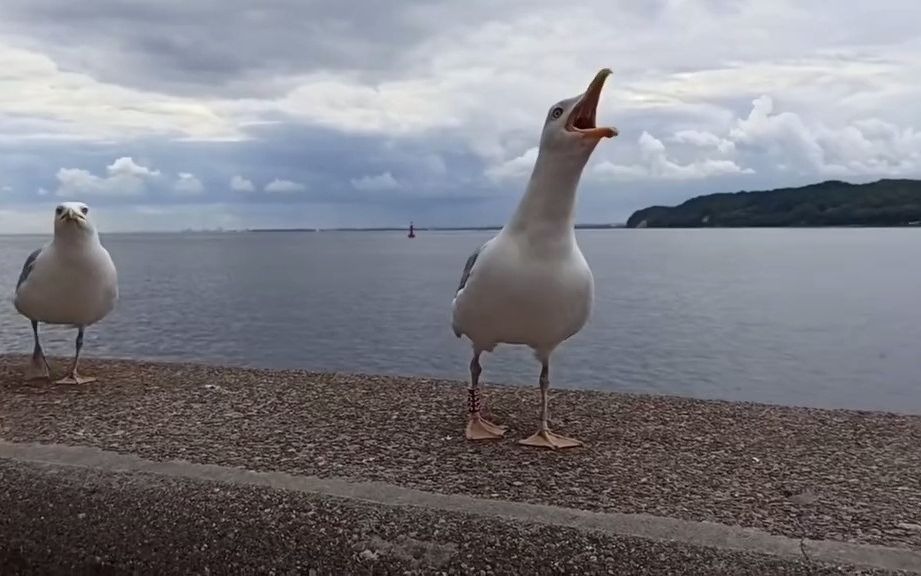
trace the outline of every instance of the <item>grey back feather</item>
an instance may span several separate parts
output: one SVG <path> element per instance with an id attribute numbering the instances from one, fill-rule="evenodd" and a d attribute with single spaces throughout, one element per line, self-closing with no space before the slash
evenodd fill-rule
<path id="1" fill-rule="evenodd" d="M 460 292 L 465 286 L 478 256 L 485 245 L 485 244 L 477 248 L 468 258 L 465 264 L 464 268 L 457 291 Z"/>
<path id="2" fill-rule="evenodd" d="M 487 243 L 484 243 L 471 254 L 466 261 L 456 293 L 457 296 L 464 288 L 470 276 L 473 267 L 479 255 Z M 452 327 L 455 335 L 460 338 L 462 333 L 460 328 L 456 323 L 456 317 L 452 322 Z"/>
<path id="3" fill-rule="evenodd" d="M 32 252 L 27 258 L 24 264 L 16 286 L 16 291 L 26 281 L 30 274 L 37 258 L 42 250 L 41 248 Z"/>

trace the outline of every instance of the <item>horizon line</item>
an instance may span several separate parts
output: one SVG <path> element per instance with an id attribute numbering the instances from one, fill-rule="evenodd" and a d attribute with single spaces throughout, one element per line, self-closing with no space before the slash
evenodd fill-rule
<path id="1" fill-rule="evenodd" d="M 177 230 L 126 230 L 100 231 L 99 234 L 187 234 L 210 233 L 260 233 L 305 232 L 407 232 L 410 226 L 399 227 L 395 226 L 372 226 L 370 227 L 307 227 L 225 228 L 221 227 L 196 229 L 189 228 Z M 465 226 L 413 226 L 414 231 L 491 231 L 503 229 L 503 225 Z M 627 227 L 625 222 L 601 224 L 586 223 L 573 225 L 575 229 L 614 229 Z M 51 235 L 51 232 L 13 232 L 9 233 L 0 233 L 0 236 L 36 236 Z"/>

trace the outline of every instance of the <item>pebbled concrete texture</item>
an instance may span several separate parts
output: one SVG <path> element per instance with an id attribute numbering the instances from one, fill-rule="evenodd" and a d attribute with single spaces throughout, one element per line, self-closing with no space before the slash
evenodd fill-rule
<path id="1" fill-rule="evenodd" d="M 576 510 L 422 492 L 379 483 L 359 483 L 179 462 L 156 462 L 95 449 L 0 442 L 0 564 L 3 574 L 52 573 L 177 573 L 438 574 L 898 574 L 897 568 L 921 570 L 921 555 L 905 550 L 822 542 L 807 543 L 803 557 L 797 541 L 741 528 L 639 515 L 594 514 Z"/>
<path id="2" fill-rule="evenodd" d="M 490 412 L 513 429 L 500 442 L 472 443 L 463 440 L 464 383 L 420 379 L 87 359 L 86 369 L 102 380 L 82 387 L 21 382 L 23 357 L 0 356 L 0 574 L 248 574 L 874 574 L 921 573 L 921 416 L 806 409 L 635 395 L 569 391 L 554 392 L 554 428 L 588 441 L 584 448 L 555 452 L 524 449 L 514 440 L 534 430 L 535 390 L 493 386 L 488 391 Z"/>
<path id="3" fill-rule="evenodd" d="M 557 506 L 597 512 L 636 513 L 751 527 L 777 535 L 921 549 L 921 444 L 921 416 L 808 409 L 651 396 L 552 389 L 551 424 L 559 432 L 585 440 L 586 446 L 566 451 L 552 452 L 521 447 L 516 440 L 532 433 L 537 425 L 537 392 L 534 387 L 488 386 L 483 395 L 495 421 L 510 425 L 508 436 L 499 442 L 470 443 L 464 439 L 466 383 L 414 378 L 241 369 L 196 365 L 86 359 L 86 373 L 101 380 L 81 387 L 21 381 L 28 357 L 0 355 L 0 437 L 10 441 L 92 446 L 160 461 L 176 459 L 307 476 L 338 477 L 387 483 L 425 491 Z M 57 372 L 66 368 L 69 359 L 50 359 Z"/>
<path id="4" fill-rule="evenodd" d="M 780 575 L 883 574 L 887 572 L 837 568 L 756 555 L 566 529 L 408 507 L 393 507 L 261 487 L 234 485 L 132 472 L 111 472 L 0 460 L 0 551 L 3 574 L 308 574 L 316 576 L 351 574 L 636 574 L 776 574 Z"/>

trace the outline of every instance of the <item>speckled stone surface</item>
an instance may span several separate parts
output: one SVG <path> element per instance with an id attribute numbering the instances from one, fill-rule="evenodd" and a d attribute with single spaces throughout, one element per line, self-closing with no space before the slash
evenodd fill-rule
<path id="1" fill-rule="evenodd" d="M 30 464 L 0 460 L 0 565 L 2 574 L 298 574 L 318 576 L 357 574 L 523 575 L 577 574 L 682 575 L 785 575 L 898 574 L 889 572 L 822 565 L 811 562 L 647 540 L 588 533 L 583 531 L 405 507 L 391 507 L 286 491 L 132 473 L 103 473 L 90 469 Z"/>
<path id="2" fill-rule="evenodd" d="M 47 442 L 91 446 L 157 460 L 175 459 L 311 475 L 376 480 L 424 490 L 603 511 L 634 512 L 752 527 L 781 535 L 920 548 L 921 536 L 921 417 L 850 411 L 833 411 L 595 392 L 555 391 L 550 404 L 556 430 L 586 441 L 587 447 L 552 453 L 520 446 L 515 440 L 531 434 L 537 426 L 537 391 L 533 388 L 485 386 L 484 391 L 494 419 L 512 427 L 506 440 L 473 445 L 462 437 L 466 396 L 464 383 L 418 379 L 221 368 L 189 365 L 87 360 L 83 370 L 101 380 L 81 387 L 22 382 L 25 357 L 0 356 L 0 438 L 15 442 Z M 67 359 L 54 360 L 57 373 L 65 368 Z"/>

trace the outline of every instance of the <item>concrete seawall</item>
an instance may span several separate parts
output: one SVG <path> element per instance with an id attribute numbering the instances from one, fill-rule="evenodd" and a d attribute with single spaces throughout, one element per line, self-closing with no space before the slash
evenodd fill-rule
<path id="1" fill-rule="evenodd" d="M 470 444 L 463 439 L 464 385 L 428 380 L 230 369 L 201 366 L 89 360 L 85 370 L 101 380 L 81 388 L 21 382 L 23 357 L 0 358 L 0 573 L 78 573 L 533 574 L 921 574 L 921 418 L 888 414 L 817 410 L 588 392 L 556 392 L 554 427 L 586 441 L 587 447 L 565 452 L 543 452 L 518 446 L 514 439 L 530 434 L 535 424 L 536 393 L 532 388 L 486 387 L 488 402 L 495 419 L 511 426 L 510 438 L 492 444 Z"/>

